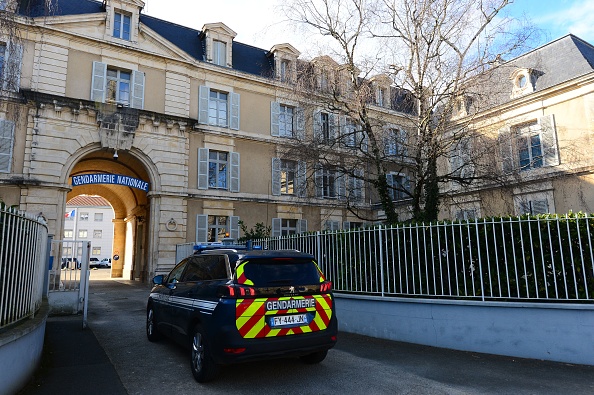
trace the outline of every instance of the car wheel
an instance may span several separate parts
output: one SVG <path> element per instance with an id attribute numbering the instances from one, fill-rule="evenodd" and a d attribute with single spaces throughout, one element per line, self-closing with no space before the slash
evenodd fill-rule
<path id="1" fill-rule="evenodd" d="M 316 364 L 321 362 L 326 358 L 327 354 L 327 350 L 323 350 L 323 351 L 316 352 L 306 355 L 300 357 L 301 361 L 302 361 L 307 364 Z"/>
<path id="2" fill-rule="evenodd" d="M 193 332 L 191 348 L 191 358 L 190 363 L 193 376 L 196 381 L 200 383 L 206 382 L 212 380 L 217 372 L 218 367 L 212 359 L 210 349 L 203 330 L 199 325 L 194 328 Z"/>
<path id="3" fill-rule="evenodd" d="M 159 341 L 162 337 L 161 333 L 158 331 L 155 320 L 155 316 L 153 307 L 149 306 L 147 310 L 146 329 L 147 337 L 149 341 L 154 342 Z"/>

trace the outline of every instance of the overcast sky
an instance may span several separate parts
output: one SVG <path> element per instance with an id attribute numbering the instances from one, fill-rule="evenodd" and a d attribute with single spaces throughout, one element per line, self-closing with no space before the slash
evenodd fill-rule
<path id="1" fill-rule="evenodd" d="M 270 49 L 273 45 L 288 42 L 302 52 L 310 52 L 307 47 L 314 46 L 311 37 L 304 38 L 283 22 L 284 16 L 279 13 L 277 6 L 281 0 L 217 0 L 213 1 L 195 0 L 145 0 L 144 13 L 172 22 L 200 30 L 205 23 L 223 22 L 237 33 L 236 41 L 266 49 Z M 515 16 L 527 15 L 539 28 L 544 29 L 545 43 L 570 33 L 594 44 L 594 0 L 516 0 L 509 10 Z"/>

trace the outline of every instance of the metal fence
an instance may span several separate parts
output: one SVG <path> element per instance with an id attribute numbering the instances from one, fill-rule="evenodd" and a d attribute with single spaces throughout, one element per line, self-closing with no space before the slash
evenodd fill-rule
<path id="1" fill-rule="evenodd" d="M 408 297 L 511 301 L 519 300 L 593 302 L 594 298 L 594 217 L 581 214 L 571 214 L 564 216 L 548 216 L 480 219 L 469 221 L 416 225 L 378 226 L 374 228 L 344 231 L 324 232 L 254 241 L 253 244 L 266 249 L 295 249 L 313 254 L 327 277 L 331 280 L 335 291 L 360 294 Z"/>
<path id="2" fill-rule="evenodd" d="M 42 218 L 34 216 L 0 205 L 0 329 L 34 315 L 41 305 L 44 289 L 44 281 L 46 273 L 46 257 L 48 245 L 48 231 L 46 223 Z"/>

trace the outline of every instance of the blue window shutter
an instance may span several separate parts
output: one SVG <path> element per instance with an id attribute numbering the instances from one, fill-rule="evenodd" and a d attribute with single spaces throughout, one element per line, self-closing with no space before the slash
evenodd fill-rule
<path id="1" fill-rule="evenodd" d="M 538 122 L 541 128 L 542 143 L 543 149 L 543 162 L 545 166 L 556 166 L 560 164 L 559 152 L 558 151 L 556 129 L 555 124 L 554 115 L 550 115 L 539 118 Z"/>
<path id="2" fill-rule="evenodd" d="M 208 174 L 209 152 L 209 148 L 199 148 L 198 151 L 198 189 L 208 189 Z"/>
<path id="3" fill-rule="evenodd" d="M 13 43 L 14 42 L 9 41 L 6 46 L 5 61 L 3 67 L 3 89 L 10 91 L 17 92 L 19 91 L 20 85 L 21 68 L 22 62 L 23 49 L 22 45 Z"/>
<path id="4" fill-rule="evenodd" d="M 280 114 L 280 103 L 276 102 L 271 102 L 271 135 L 274 136 L 278 137 L 280 134 L 279 120 Z"/>
<path id="5" fill-rule="evenodd" d="M 315 193 L 316 197 L 321 198 L 322 198 L 324 193 L 323 188 L 323 168 L 321 164 L 317 164 L 315 170 L 314 180 L 315 184 Z"/>
<path id="6" fill-rule="evenodd" d="M 237 152 L 230 152 L 230 192 L 240 192 L 240 154 Z"/>
<path id="7" fill-rule="evenodd" d="M 132 71 L 132 90 L 131 107 L 138 109 L 144 109 L 144 95 L 145 75 L 143 72 L 137 71 Z"/>
<path id="8" fill-rule="evenodd" d="M 307 233 L 307 220 L 303 219 L 297 221 L 297 230 L 298 234 L 302 234 Z"/>
<path id="9" fill-rule="evenodd" d="M 313 117 L 313 126 L 314 140 L 319 143 L 323 141 L 321 121 L 321 112 L 319 111 L 315 111 Z"/>
<path id="10" fill-rule="evenodd" d="M 13 122 L 5 120 L 0 120 L 0 172 L 5 173 L 9 173 L 11 170 L 12 158 L 13 154 L 14 134 L 14 128 L 15 124 Z"/>
<path id="11" fill-rule="evenodd" d="M 230 99 L 230 128 L 234 130 L 240 130 L 240 95 L 237 93 L 229 93 Z"/>
<path id="12" fill-rule="evenodd" d="M 500 130 L 499 133 L 498 140 L 500 151 L 502 163 L 502 169 L 505 174 L 512 172 L 514 167 L 514 163 L 512 151 L 512 140 L 511 131 L 509 127 L 507 127 Z"/>
<path id="13" fill-rule="evenodd" d="M 295 132 L 296 130 L 295 136 L 300 140 L 304 140 L 305 138 L 305 116 L 303 108 L 295 108 L 295 120 L 294 118 L 295 126 Z"/>
<path id="14" fill-rule="evenodd" d="M 281 236 L 281 226 L 282 222 L 281 218 L 273 218 L 272 221 L 272 229 L 271 233 L 272 237 L 277 237 Z"/>
<path id="15" fill-rule="evenodd" d="M 208 240 L 208 215 L 197 215 L 196 222 L 196 242 L 199 243 L 206 243 Z"/>
<path id="16" fill-rule="evenodd" d="M 272 183 L 271 181 L 272 189 L 272 196 L 281 196 L 281 159 L 277 158 L 272 158 Z"/>
<path id="17" fill-rule="evenodd" d="M 91 101 L 94 101 L 102 103 L 105 102 L 106 80 L 107 64 L 100 62 L 93 62 L 92 80 L 91 93 Z"/>
<path id="18" fill-rule="evenodd" d="M 239 216 L 230 216 L 229 219 L 230 225 L 229 223 L 229 228 L 230 238 L 231 238 L 236 241 L 239 239 Z"/>
<path id="19" fill-rule="evenodd" d="M 302 161 L 298 161 L 297 167 L 298 165 L 296 178 L 297 188 L 297 197 L 305 197 L 307 193 L 307 173 L 306 162 Z"/>
<path id="20" fill-rule="evenodd" d="M 210 88 L 206 86 L 199 86 L 199 109 L 198 122 L 201 124 L 208 124 L 209 118 L 209 113 L 208 115 L 209 107 L 209 102 Z"/>

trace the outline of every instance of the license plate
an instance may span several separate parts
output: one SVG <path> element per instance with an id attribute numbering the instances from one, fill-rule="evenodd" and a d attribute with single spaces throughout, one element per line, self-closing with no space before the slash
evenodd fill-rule
<path id="1" fill-rule="evenodd" d="M 271 317 L 269 323 L 272 328 L 301 326 L 309 324 L 308 314 L 304 313 L 304 314 L 291 315 L 283 316 L 275 316 Z"/>

